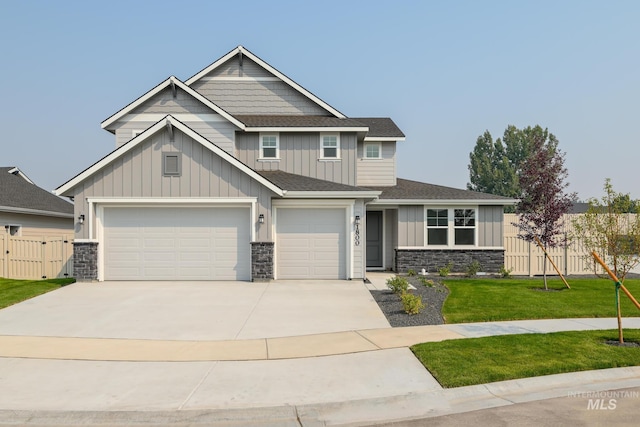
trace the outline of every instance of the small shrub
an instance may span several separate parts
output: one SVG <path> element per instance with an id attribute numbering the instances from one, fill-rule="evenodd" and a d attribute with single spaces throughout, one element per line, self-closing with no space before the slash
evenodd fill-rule
<path id="1" fill-rule="evenodd" d="M 502 266 L 499 272 L 500 276 L 503 278 L 511 278 L 511 275 L 512 269 L 508 269 L 503 266 Z"/>
<path id="2" fill-rule="evenodd" d="M 438 269 L 438 272 L 441 277 L 445 277 L 449 275 L 450 274 L 453 267 L 453 263 L 451 262 L 450 261 L 447 265 L 442 267 Z"/>
<path id="3" fill-rule="evenodd" d="M 468 265 L 466 273 L 468 277 L 471 277 L 476 276 L 479 271 L 480 271 L 481 267 L 480 263 L 476 260 L 474 260 Z"/>
<path id="4" fill-rule="evenodd" d="M 412 269 L 409 269 L 407 273 L 407 275 L 411 277 L 416 276 L 416 271 Z"/>
<path id="5" fill-rule="evenodd" d="M 421 297 L 410 293 L 402 293 L 401 298 L 404 310 L 407 314 L 412 315 L 418 314 L 424 309 L 424 305 Z"/>
<path id="6" fill-rule="evenodd" d="M 396 294 L 400 294 L 405 293 L 408 289 L 409 284 L 407 280 L 401 277 L 396 276 L 391 278 L 386 281 L 387 287 Z"/>
<path id="7" fill-rule="evenodd" d="M 426 279 L 425 277 L 419 277 L 418 279 L 422 284 L 423 285 L 427 287 L 433 287 L 434 285 L 434 281 L 430 279 Z"/>

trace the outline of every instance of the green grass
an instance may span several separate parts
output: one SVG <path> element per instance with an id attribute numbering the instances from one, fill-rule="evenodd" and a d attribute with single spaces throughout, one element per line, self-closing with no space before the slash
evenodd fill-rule
<path id="1" fill-rule="evenodd" d="M 446 323 L 455 323 L 554 318 L 615 317 L 615 284 L 610 280 L 591 278 L 568 278 L 571 289 L 567 289 L 560 279 L 548 279 L 549 288 L 557 291 L 549 292 L 541 291 L 543 284 L 542 278 L 530 279 L 475 279 L 445 279 L 444 283 L 449 288 L 450 293 L 443 307 L 443 313 Z M 640 316 L 640 312 L 621 291 L 622 316 Z M 627 279 L 623 284 L 640 301 L 640 279 Z"/>
<path id="2" fill-rule="evenodd" d="M 423 364 L 445 388 L 455 387 L 561 373 L 640 365 L 640 347 L 618 347 L 605 344 L 606 340 L 617 340 L 618 330 L 609 331 L 588 331 L 496 336 L 483 338 L 463 339 L 419 344 L 410 348 Z M 624 334 L 626 342 L 640 342 L 640 329 L 625 329 Z"/>
<path id="3" fill-rule="evenodd" d="M 70 278 L 39 280 L 19 280 L 0 278 L 0 309 L 4 308 L 56 289 L 71 283 L 75 282 L 75 279 Z"/>

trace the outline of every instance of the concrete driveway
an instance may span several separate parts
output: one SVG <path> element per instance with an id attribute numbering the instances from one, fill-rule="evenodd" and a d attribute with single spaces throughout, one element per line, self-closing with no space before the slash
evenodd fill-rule
<path id="1" fill-rule="evenodd" d="M 385 318 L 362 281 L 277 281 L 268 283 L 228 282 L 123 282 L 77 283 L 7 308 L 0 311 L 0 335 L 147 339 L 162 340 L 237 340 L 291 336 L 390 327 Z"/>

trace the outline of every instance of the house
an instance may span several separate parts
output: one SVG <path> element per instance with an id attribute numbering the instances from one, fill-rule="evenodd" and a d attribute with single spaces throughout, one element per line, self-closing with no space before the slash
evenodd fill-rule
<path id="1" fill-rule="evenodd" d="M 35 236 L 73 234 L 74 226 L 73 216 L 74 208 L 72 204 L 63 199 L 52 194 L 36 185 L 17 167 L 0 167 L 0 226 L 4 227 L 2 231 L 12 236 Z"/>
<path id="2" fill-rule="evenodd" d="M 405 180 L 396 177 L 396 145 L 406 137 L 390 118 L 351 118 L 339 111 L 240 45 L 185 81 L 171 76 L 102 122 L 102 128 L 115 135 L 115 150 L 56 189 L 54 193 L 75 199 L 75 217 L 85 219 L 78 226 L 74 245 L 76 277 L 81 280 L 253 280 L 286 279 L 364 279 L 367 269 L 383 269 L 436 268 L 455 258 L 456 269 L 476 258 L 486 270 L 497 270 L 503 265 L 502 206 L 513 202 L 506 198 Z"/>

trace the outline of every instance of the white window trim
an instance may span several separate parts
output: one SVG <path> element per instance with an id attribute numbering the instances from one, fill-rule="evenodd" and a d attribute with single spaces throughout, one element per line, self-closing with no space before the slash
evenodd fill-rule
<path id="1" fill-rule="evenodd" d="M 259 135 L 259 152 L 258 161 L 280 161 L 279 138 L 279 133 L 264 133 L 260 132 Z M 276 153 L 275 157 L 263 157 L 264 152 L 263 149 L 264 148 L 263 143 L 263 137 L 274 136 L 276 140 L 276 144 L 275 149 L 276 149 Z M 272 147 L 266 147 L 269 148 L 274 148 Z"/>
<path id="2" fill-rule="evenodd" d="M 381 142 L 365 142 L 363 145 L 363 159 L 366 160 L 378 160 L 382 159 L 382 146 Z M 367 154 L 367 147 L 370 146 L 377 146 L 378 148 L 378 157 L 368 157 Z"/>
<path id="3" fill-rule="evenodd" d="M 321 132 L 320 135 L 319 145 L 320 153 L 319 159 L 326 161 L 337 161 L 341 159 L 340 154 L 341 149 L 340 148 L 341 144 L 340 143 L 340 133 L 330 132 Z M 336 157 L 324 157 L 324 136 L 336 136 Z M 329 147 L 332 148 L 334 147 Z"/>
<path id="4" fill-rule="evenodd" d="M 424 236 L 424 247 L 431 249 L 460 249 L 479 248 L 478 242 L 479 224 L 478 220 L 479 210 L 479 206 L 471 206 L 467 205 L 451 207 L 452 206 L 442 206 L 424 205 L 424 225 L 425 229 Z M 447 245 L 428 245 L 428 238 L 427 213 L 428 209 L 447 209 L 448 213 L 448 222 Z M 474 209 L 474 217 L 475 221 L 474 232 L 474 245 L 456 245 L 455 242 L 455 225 L 454 210 L 458 209 Z M 463 229 L 468 229 L 472 227 L 457 227 Z"/>

